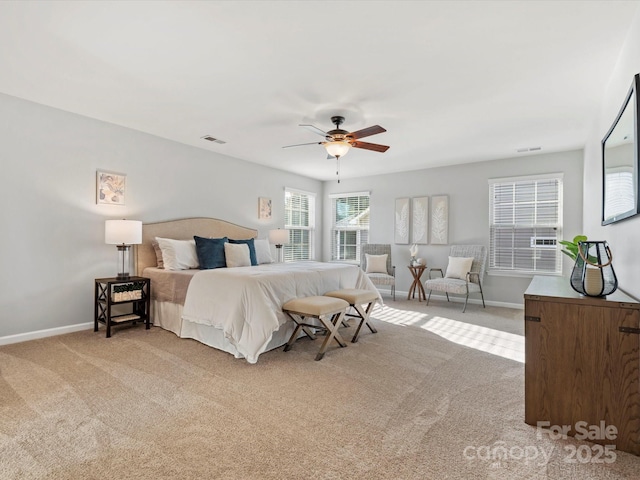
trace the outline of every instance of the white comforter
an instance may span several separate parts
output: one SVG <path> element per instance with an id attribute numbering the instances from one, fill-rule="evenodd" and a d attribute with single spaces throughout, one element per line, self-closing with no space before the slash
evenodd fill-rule
<path id="1" fill-rule="evenodd" d="M 265 351 L 273 333 L 289 320 L 282 311 L 282 305 L 291 299 L 322 294 L 332 290 L 347 288 L 356 288 L 377 291 L 375 287 L 358 266 L 342 264 L 311 262 L 294 262 L 235 268 L 224 268 L 201 271 L 194 276 L 189 285 L 185 301 L 182 318 L 194 322 L 212 326 L 223 330 L 226 337 L 246 359 L 250 363 L 256 363 L 259 355 Z"/>

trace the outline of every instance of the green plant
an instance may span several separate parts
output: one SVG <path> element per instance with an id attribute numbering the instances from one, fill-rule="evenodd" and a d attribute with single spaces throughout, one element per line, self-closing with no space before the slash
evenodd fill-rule
<path id="1" fill-rule="evenodd" d="M 575 261 L 579 254 L 578 251 L 578 243 L 581 242 L 587 241 L 587 237 L 584 235 L 576 235 L 572 241 L 563 240 L 559 243 L 565 247 L 561 251 L 568 256 L 574 261 Z"/>
<path id="2" fill-rule="evenodd" d="M 578 243 L 587 241 L 587 237 L 584 235 L 578 235 L 571 241 L 559 241 L 565 248 L 561 250 L 575 262 L 579 254 L 579 249 Z M 588 260 L 592 265 L 598 264 L 598 258 L 592 255 L 587 255 Z M 583 253 L 586 253 L 583 248 Z"/>

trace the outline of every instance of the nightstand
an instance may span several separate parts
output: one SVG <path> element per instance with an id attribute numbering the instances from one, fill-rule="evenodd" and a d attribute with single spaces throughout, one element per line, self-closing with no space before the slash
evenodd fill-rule
<path id="1" fill-rule="evenodd" d="M 127 323 L 145 322 L 146 329 L 150 329 L 150 278 L 132 276 L 125 280 L 113 277 L 95 279 L 94 320 L 94 329 L 96 333 L 100 322 L 106 326 L 106 338 L 111 337 L 111 326 Z M 129 313 L 112 314 L 112 307 L 118 305 L 131 305 Z"/>

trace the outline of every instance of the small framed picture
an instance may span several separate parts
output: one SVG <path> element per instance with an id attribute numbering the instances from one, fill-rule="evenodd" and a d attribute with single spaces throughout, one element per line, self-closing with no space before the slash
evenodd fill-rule
<path id="1" fill-rule="evenodd" d="M 96 204 L 125 205 L 125 190 L 126 174 L 98 170 L 96 177 Z"/>
<path id="2" fill-rule="evenodd" d="M 259 219 L 272 219 L 272 202 L 270 198 L 263 197 L 259 197 L 258 213 Z"/>

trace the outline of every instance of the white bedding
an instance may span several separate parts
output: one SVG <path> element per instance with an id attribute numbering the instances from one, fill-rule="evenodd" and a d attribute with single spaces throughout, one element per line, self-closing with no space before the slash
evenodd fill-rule
<path id="1" fill-rule="evenodd" d="M 354 265 L 314 262 L 294 262 L 245 267 L 204 270 L 194 275 L 188 287 L 182 318 L 189 321 L 221 329 L 228 340 L 249 363 L 256 363 L 259 355 L 265 351 L 274 331 L 289 320 L 282 311 L 282 305 L 291 299 L 322 294 L 332 290 L 347 288 L 356 288 L 378 291 L 359 267 Z"/>

